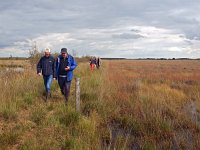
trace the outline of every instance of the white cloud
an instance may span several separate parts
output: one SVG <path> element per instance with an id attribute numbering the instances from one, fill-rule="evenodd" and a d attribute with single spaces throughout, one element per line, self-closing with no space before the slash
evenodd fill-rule
<path id="1" fill-rule="evenodd" d="M 117 28 L 97 29 L 81 29 L 77 30 L 72 33 L 50 33 L 36 37 L 32 39 L 28 39 L 24 41 L 19 42 L 15 42 L 15 47 L 17 47 L 17 50 L 22 49 L 25 47 L 30 49 L 32 42 L 36 40 L 38 48 L 42 50 L 47 47 L 51 48 L 53 52 L 60 52 L 61 47 L 67 47 L 70 51 L 75 50 L 78 55 L 97 55 L 103 57 L 125 57 L 129 58 L 144 57 L 181 57 L 185 56 L 194 57 L 198 57 L 197 52 L 200 42 L 196 40 L 188 40 L 184 35 L 177 32 L 173 30 L 161 28 L 157 28 L 152 26 L 130 26 L 130 25 L 123 28 L 121 26 Z M 117 38 L 112 35 L 123 35 L 125 34 L 132 35 L 136 34 L 142 36 L 137 38 Z M 16 50 L 13 47 L 9 52 Z M 20 54 L 25 51 L 23 50 Z"/>
<path id="2" fill-rule="evenodd" d="M 168 51 L 176 52 L 180 52 L 184 49 L 182 49 L 178 47 L 170 47 L 169 46 Z"/>
<path id="3" fill-rule="evenodd" d="M 14 57 L 27 57 L 28 55 L 28 51 L 25 51 L 21 49 L 19 49 L 15 47 L 8 47 L 4 48 L 0 48 L 0 56 L 3 57 L 9 57 L 11 55 Z"/>

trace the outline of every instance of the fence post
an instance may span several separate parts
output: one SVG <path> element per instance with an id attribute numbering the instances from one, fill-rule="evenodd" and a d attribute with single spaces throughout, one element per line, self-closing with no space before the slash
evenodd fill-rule
<path id="1" fill-rule="evenodd" d="M 76 78 L 76 111 L 79 112 L 80 112 L 80 78 Z"/>

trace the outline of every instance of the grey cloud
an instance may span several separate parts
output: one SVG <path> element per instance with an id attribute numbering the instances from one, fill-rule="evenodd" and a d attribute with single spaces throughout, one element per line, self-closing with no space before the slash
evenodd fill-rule
<path id="1" fill-rule="evenodd" d="M 131 32 L 139 33 L 140 31 L 136 29 L 131 29 Z"/>
<path id="2" fill-rule="evenodd" d="M 143 38 L 145 37 L 139 34 L 133 34 L 127 33 L 123 33 L 121 34 L 115 34 L 111 36 L 114 38 L 127 39 L 134 39 Z"/>
<path id="3" fill-rule="evenodd" d="M 8 0 L 0 2 L 0 18 L 1 22 L 0 27 L 0 48 L 16 46 L 14 42 L 21 41 L 26 41 L 26 39 L 33 39 L 38 37 L 47 33 L 73 33 L 83 29 L 108 29 L 121 27 L 125 27 L 129 25 L 134 26 L 154 26 L 158 28 L 172 29 L 178 33 L 184 34 L 188 41 L 193 40 L 200 40 L 200 18 L 199 16 L 200 2 L 196 0 L 192 1 L 184 0 L 169 0 L 165 1 L 155 0 L 111 0 L 85 0 L 87 1 L 79 0 L 70 1 L 68 0 L 36 0 L 32 1 L 16 0 L 17 1 Z M 138 30 L 133 28 L 128 31 L 124 31 L 115 33 L 110 33 L 110 39 L 106 36 L 98 39 L 90 36 L 83 32 L 84 36 L 80 35 L 80 39 L 86 42 L 81 46 L 77 48 L 88 49 L 88 44 L 92 42 L 97 42 L 113 40 L 113 42 L 117 42 L 120 43 L 120 40 L 137 40 L 143 37 Z M 112 49 L 108 49 L 108 51 L 112 51 Z M 166 53 L 166 55 L 170 55 L 170 53 Z M 101 53 L 100 50 L 96 53 Z M 77 34 L 75 38 L 78 38 Z M 73 47 L 73 44 L 69 46 Z M 151 50 L 150 53 L 154 53 Z"/>

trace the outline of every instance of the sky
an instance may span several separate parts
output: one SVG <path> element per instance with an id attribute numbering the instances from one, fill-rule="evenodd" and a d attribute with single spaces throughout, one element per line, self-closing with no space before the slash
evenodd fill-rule
<path id="1" fill-rule="evenodd" d="M 29 51 L 35 42 L 40 52 L 46 48 L 50 48 L 53 54 L 55 52 L 59 53 L 61 48 L 66 47 L 70 53 L 79 56 L 84 56 L 88 55 L 93 56 L 107 57 L 140 58 L 178 58 L 182 57 L 193 58 L 200 58 L 200 1 L 198 0 L 147 0 L 4 0 L 0 0 L 0 57 L 7 57 L 11 55 L 18 57 L 29 57 Z"/>

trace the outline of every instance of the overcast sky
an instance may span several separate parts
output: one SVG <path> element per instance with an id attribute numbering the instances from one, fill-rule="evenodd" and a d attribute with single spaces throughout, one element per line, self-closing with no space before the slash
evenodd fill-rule
<path id="1" fill-rule="evenodd" d="M 47 47 L 54 52 L 60 52 L 61 47 L 66 47 L 71 54 L 73 50 L 79 56 L 88 55 L 92 55 L 104 57 L 120 57 L 133 58 L 156 57 L 163 57 L 167 58 L 178 57 L 200 58 L 200 0 L 110 0 L 4 0 L 0 0 L 0 57 L 13 56 L 28 56 L 28 50 L 32 48 L 32 44 L 35 40 L 40 51 Z"/>

